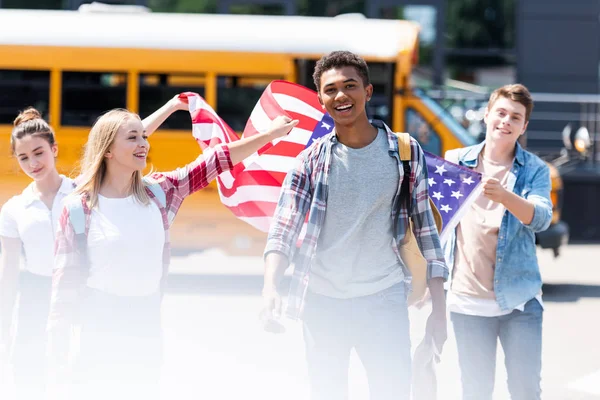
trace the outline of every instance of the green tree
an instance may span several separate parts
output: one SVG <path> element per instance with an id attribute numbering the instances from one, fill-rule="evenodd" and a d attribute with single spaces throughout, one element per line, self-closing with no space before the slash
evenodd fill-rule
<path id="1" fill-rule="evenodd" d="M 150 8 L 155 12 L 165 12 L 188 13 L 217 13 L 217 0 L 148 0 L 148 7 Z"/>

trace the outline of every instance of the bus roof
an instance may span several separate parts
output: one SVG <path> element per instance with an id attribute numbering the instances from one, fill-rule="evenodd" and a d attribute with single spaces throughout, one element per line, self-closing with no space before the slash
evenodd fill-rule
<path id="1" fill-rule="evenodd" d="M 84 13 L 76 11 L 6 10 L 0 10 L 0 45 L 120 48 L 253 52 L 262 53 L 283 53 L 315 56 L 336 50 L 349 50 L 366 58 L 395 59 L 400 53 L 413 51 L 416 46 L 419 28 L 417 24 L 408 21 L 373 19 L 352 15 L 333 17 L 271 16 L 247 15 L 139 13 Z"/>

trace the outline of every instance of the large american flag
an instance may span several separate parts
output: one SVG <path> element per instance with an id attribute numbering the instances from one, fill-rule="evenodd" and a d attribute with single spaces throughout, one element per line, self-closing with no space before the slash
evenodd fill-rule
<path id="1" fill-rule="evenodd" d="M 322 109 L 315 92 L 305 87 L 285 81 L 272 81 L 265 90 L 254 109 L 241 136 L 246 137 L 267 131 L 272 120 L 279 115 L 286 115 L 293 119 L 298 119 L 299 123 L 287 136 L 266 145 L 253 155 L 237 165 L 233 170 L 221 174 L 217 179 L 218 190 L 222 202 L 237 217 L 262 231 L 267 232 L 278 201 L 281 185 L 287 173 L 292 167 L 296 156 L 316 139 L 331 132 L 334 124 L 332 118 Z M 425 153 L 428 166 L 430 195 L 442 215 L 444 226 L 441 236 L 442 242 L 447 238 L 448 234 L 456 225 L 470 204 L 480 192 L 481 175 L 466 168 L 460 167 L 430 153 Z M 229 143 L 240 139 L 237 135 L 197 93 L 183 93 L 188 100 L 190 113 L 192 118 L 194 136 L 203 149 L 222 143 Z"/>
<path id="2" fill-rule="evenodd" d="M 287 136 L 266 145 L 232 170 L 221 174 L 217 179 L 217 185 L 222 203 L 232 211 L 234 215 L 260 230 L 267 232 L 278 201 L 281 185 L 288 171 L 292 168 L 296 156 L 316 139 L 331 132 L 333 128 L 333 119 L 322 109 L 315 92 L 305 87 L 286 81 L 273 81 L 268 85 L 254 109 L 241 136 L 247 137 L 267 131 L 272 120 L 279 115 L 285 115 L 300 121 Z M 237 135 L 197 93 L 184 93 L 188 100 L 192 120 L 194 136 L 203 149 L 221 143 L 228 143 L 239 140 Z"/>
<path id="3" fill-rule="evenodd" d="M 467 211 L 472 203 L 481 193 L 481 174 L 465 167 L 459 166 L 433 154 L 425 152 L 425 156 L 428 169 L 428 181 L 429 195 L 440 212 L 443 222 L 442 232 L 440 234 L 440 240 L 443 245 L 449 236 Z"/>

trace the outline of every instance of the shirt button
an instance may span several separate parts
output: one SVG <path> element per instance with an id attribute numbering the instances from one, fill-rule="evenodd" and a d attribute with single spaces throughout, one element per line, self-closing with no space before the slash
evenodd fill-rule
<path id="1" fill-rule="evenodd" d="M 502 259 L 500 256 L 498 259 L 498 262 L 501 262 L 502 260 Z"/>

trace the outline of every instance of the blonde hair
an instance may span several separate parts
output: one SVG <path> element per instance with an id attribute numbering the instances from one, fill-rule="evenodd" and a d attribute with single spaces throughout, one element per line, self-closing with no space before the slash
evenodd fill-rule
<path id="1" fill-rule="evenodd" d="M 81 164 L 81 174 L 78 187 L 74 193 L 77 194 L 86 194 L 88 197 L 88 205 L 90 209 L 96 206 L 98 202 L 98 194 L 106 173 L 106 160 L 105 155 L 114 141 L 118 130 L 127 119 L 132 118 L 140 119 L 140 117 L 136 114 L 124 109 L 114 109 L 109 111 L 97 119 L 89 134 Z M 147 205 L 150 201 L 144 185 L 142 171 L 135 171 L 132 176 L 131 183 L 131 189 L 134 196 L 140 203 Z"/>
<path id="2" fill-rule="evenodd" d="M 47 141 L 51 147 L 56 144 L 54 132 L 47 122 L 42 117 L 41 113 L 33 107 L 29 107 L 20 113 L 13 122 L 14 127 L 11 134 L 11 149 L 14 155 L 17 140 L 21 139 L 26 136 L 33 136 L 40 137 Z"/>

